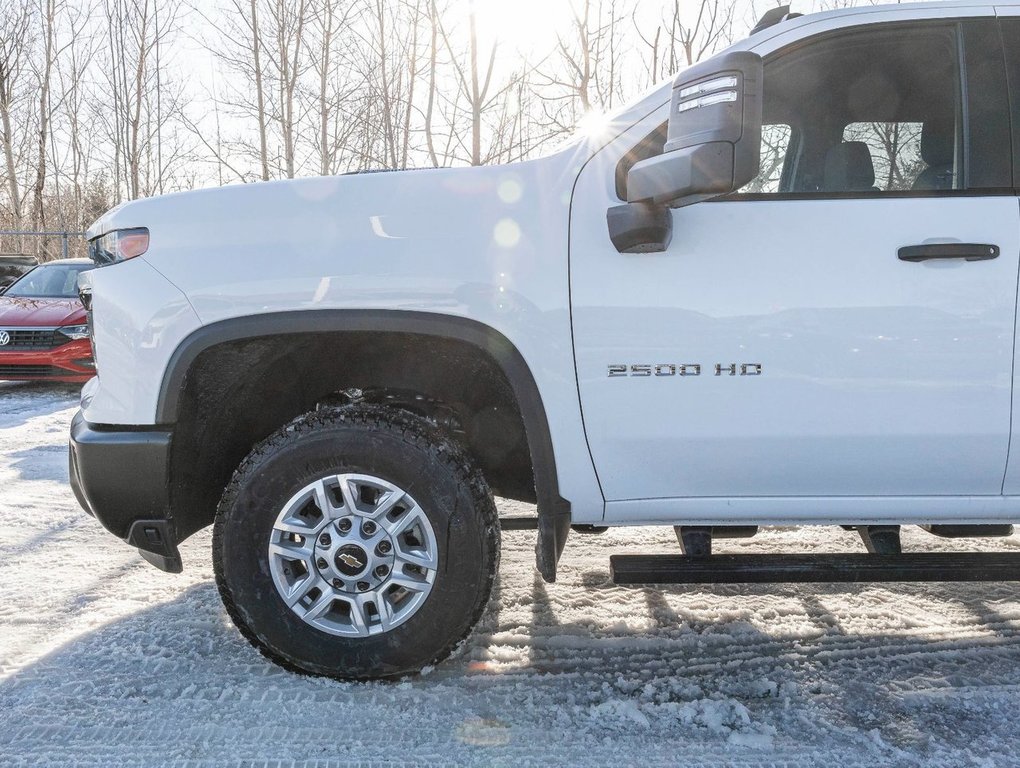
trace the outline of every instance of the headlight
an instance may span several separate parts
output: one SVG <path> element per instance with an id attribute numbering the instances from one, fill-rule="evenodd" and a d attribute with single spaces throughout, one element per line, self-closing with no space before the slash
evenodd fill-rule
<path id="1" fill-rule="evenodd" d="M 88 325 L 73 325 L 58 328 L 58 331 L 62 334 L 73 340 L 78 340 L 88 338 Z"/>
<path id="2" fill-rule="evenodd" d="M 114 263 L 134 258 L 143 254 L 147 251 L 149 244 L 149 230 L 145 228 L 136 228 L 112 231 L 89 242 L 89 254 L 93 261 L 101 265 Z"/>

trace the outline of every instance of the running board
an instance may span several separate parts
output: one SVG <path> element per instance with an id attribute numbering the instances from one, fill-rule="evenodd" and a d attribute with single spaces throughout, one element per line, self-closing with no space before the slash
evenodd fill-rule
<path id="1" fill-rule="evenodd" d="M 1020 553 L 929 552 L 888 555 L 858 553 L 842 554 L 724 554 L 696 557 L 680 555 L 614 555 L 610 557 L 611 577 L 615 584 L 829 583 L 884 582 L 1020 581 Z"/>

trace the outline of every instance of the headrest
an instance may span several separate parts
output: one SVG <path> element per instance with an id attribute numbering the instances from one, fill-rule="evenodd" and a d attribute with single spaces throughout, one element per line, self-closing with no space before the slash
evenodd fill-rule
<path id="1" fill-rule="evenodd" d="M 864 142 L 852 141 L 842 143 L 831 148 L 826 155 L 824 170 L 824 185 L 826 191 L 872 191 L 875 181 L 874 166 L 869 148 Z"/>
<path id="2" fill-rule="evenodd" d="M 955 124 L 951 121 L 927 121 L 923 124 L 921 139 L 921 157 L 928 166 L 935 166 L 952 165 L 954 161 L 955 149 Z"/>

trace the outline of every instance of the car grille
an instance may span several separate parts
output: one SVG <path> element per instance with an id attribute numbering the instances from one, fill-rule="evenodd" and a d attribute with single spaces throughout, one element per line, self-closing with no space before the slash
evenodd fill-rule
<path id="1" fill-rule="evenodd" d="M 35 377 L 41 378 L 61 376 L 71 376 L 76 375 L 74 372 L 51 366 L 39 365 L 0 365 L 0 379 L 8 378 Z"/>
<path id="2" fill-rule="evenodd" d="M 54 329 L 0 329 L 9 335 L 10 339 L 8 344 L 0 346 L 0 352 L 12 350 L 39 349 L 48 349 L 56 347 L 68 342 L 68 338 Z"/>

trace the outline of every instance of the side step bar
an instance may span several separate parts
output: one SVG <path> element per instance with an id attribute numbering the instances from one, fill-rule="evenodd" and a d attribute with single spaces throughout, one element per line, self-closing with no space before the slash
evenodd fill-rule
<path id="1" fill-rule="evenodd" d="M 936 536 L 947 538 L 983 537 L 1007 537 L 1013 535 L 1014 529 L 1012 524 L 962 525 L 933 524 L 919 526 L 924 530 Z"/>
<path id="2" fill-rule="evenodd" d="M 753 583 L 803 583 L 1020 581 L 1020 553 L 929 552 L 892 555 L 856 553 L 844 554 L 725 554 L 695 557 L 682 555 L 613 555 L 610 559 L 612 580 L 617 584 L 718 584 Z"/>

